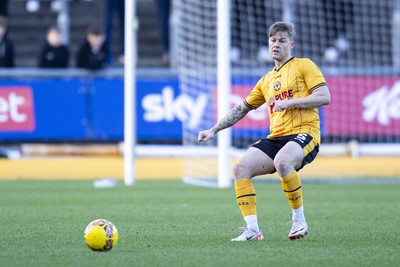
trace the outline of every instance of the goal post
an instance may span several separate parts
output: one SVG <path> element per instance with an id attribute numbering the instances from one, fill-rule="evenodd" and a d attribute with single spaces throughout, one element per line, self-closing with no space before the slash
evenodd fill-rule
<path id="1" fill-rule="evenodd" d="M 218 0 L 217 5 L 217 75 L 218 105 L 218 120 L 222 119 L 225 114 L 229 111 L 230 107 L 231 68 L 230 63 L 230 1 L 222 0 Z M 230 160 L 231 134 L 231 129 L 225 129 L 219 133 L 218 146 L 218 187 L 222 188 L 231 186 Z"/>
<path id="2" fill-rule="evenodd" d="M 136 21 L 136 0 L 125 0 L 125 56 L 124 79 L 124 183 L 128 186 L 135 184 L 135 152 L 137 131 L 136 126 L 136 64 L 137 58 L 136 49 L 137 51 L 136 42 L 136 32 L 137 28 Z"/>

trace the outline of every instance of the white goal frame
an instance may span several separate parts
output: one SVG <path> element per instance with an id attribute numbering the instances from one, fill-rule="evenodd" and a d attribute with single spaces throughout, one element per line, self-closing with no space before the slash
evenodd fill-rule
<path id="1" fill-rule="evenodd" d="M 230 107 L 231 81 L 230 46 L 230 27 L 230 1 L 222 0 L 218 0 L 217 5 L 217 77 L 218 99 L 218 120 L 222 119 L 225 114 L 229 111 Z M 226 129 L 218 133 L 218 187 L 223 188 L 230 187 L 232 183 L 230 168 L 230 161 L 231 133 L 231 129 Z"/>
<path id="2" fill-rule="evenodd" d="M 136 73 L 137 51 L 136 33 L 137 29 L 136 12 L 136 0 L 125 0 L 125 56 L 124 79 L 124 181 L 125 185 L 129 186 L 134 184 L 136 180 L 135 173 L 135 154 L 137 130 L 136 127 Z"/>

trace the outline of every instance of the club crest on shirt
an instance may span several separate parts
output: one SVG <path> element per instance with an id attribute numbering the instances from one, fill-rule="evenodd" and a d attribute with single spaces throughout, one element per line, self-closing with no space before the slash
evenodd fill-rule
<path id="1" fill-rule="evenodd" d="M 281 85 L 280 81 L 277 81 L 274 85 L 274 89 L 275 91 L 279 91 L 281 87 Z"/>

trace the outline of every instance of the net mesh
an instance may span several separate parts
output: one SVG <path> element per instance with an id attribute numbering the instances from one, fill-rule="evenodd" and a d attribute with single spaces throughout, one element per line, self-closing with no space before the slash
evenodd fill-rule
<path id="1" fill-rule="evenodd" d="M 296 25 L 295 47 L 292 52 L 295 57 L 309 57 L 320 67 L 326 79 L 332 98 L 331 105 L 320 108 L 322 144 L 339 144 L 356 141 L 360 144 L 400 143 L 400 45 L 400 0 L 394 0 L 297 0 L 255 0 L 249 1 L 231 0 L 231 46 L 230 56 L 232 72 L 231 102 L 232 106 L 243 100 L 260 77 L 274 66 L 268 52 L 268 27 L 276 21 L 289 20 Z M 191 120 L 183 128 L 183 145 L 193 149 L 198 148 L 197 138 L 199 130 L 210 129 L 217 121 L 217 98 L 216 77 L 217 39 L 216 32 L 217 18 L 216 1 L 194 0 L 175 0 L 173 5 L 175 21 L 175 49 L 177 57 L 177 66 L 181 90 L 204 104 L 199 111 L 196 123 Z M 232 128 L 232 144 L 234 148 L 246 148 L 255 141 L 268 135 L 268 116 L 265 105 L 252 112 Z M 185 172 L 187 176 L 216 176 L 216 166 L 193 160 L 194 156 L 186 165 Z M 215 140 L 200 146 L 215 147 Z"/>
<path id="2" fill-rule="evenodd" d="M 176 54 L 178 70 L 178 74 L 181 92 L 196 100 L 195 102 L 200 104 L 193 107 L 198 109 L 195 113 L 199 115 L 198 120 L 190 120 L 182 125 L 183 133 L 183 145 L 186 146 L 191 156 L 186 158 L 184 165 L 184 177 L 197 177 L 201 178 L 216 177 L 216 169 L 215 162 L 217 155 L 215 154 L 207 159 L 199 155 L 197 148 L 201 145 L 197 143 L 198 132 L 212 127 L 215 122 L 216 107 L 213 101 L 213 89 L 216 85 L 216 61 L 217 53 L 216 49 L 217 45 L 216 32 L 216 1 L 202 1 L 190 0 L 188 1 L 174 1 L 173 7 L 176 20 L 175 34 Z M 206 146 L 212 149 L 216 147 L 216 141 L 214 140 L 200 146 L 203 147 Z"/>

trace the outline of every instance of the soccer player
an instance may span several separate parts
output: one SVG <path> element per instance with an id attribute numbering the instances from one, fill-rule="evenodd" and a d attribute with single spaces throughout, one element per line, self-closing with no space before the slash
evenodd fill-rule
<path id="1" fill-rule="evenodd" d="M 294 46 L 295 29 L 293 23 L 283 22 L 277 22 L 269 27 L 269 51 L 275 63 L 274 68 L 263 76 L 257 83 L 246 99 L 231 110 L 215 125 L 210 129 L 200 132 L 198 136 L 198 142 L 205 142 L 213 138 L 215 134 L 222 130 L 232 126 L 240 120 L 250 111 L 259 107 L 266 102 L 268 106 L 270 125 L 270 134 L 264 139 L 259 140 L 248 149 L 235 165 L 233 169 L 237 199 L 238 204 L 247 226 L 241 235 L 231 241 L 244 241 L 263 240 L 264 238 L 259 228 L 256 211 L 256 195 L 251 179 L 256 176 L 278 172 L 283 189 L 292 210 L 292 225 L 289 235 L 289 239 L 297 239 L 309 233 L 304 213 L 301 181 L 298 172 L 303 166 L 313 161 L 319 151 L 320 135 L 320 124 L 318 112 L 318 106 L 330 104 L 330 94 L 324 78 L 320 70 L 310 59 L 292 57 L 291 52 Z"/>

